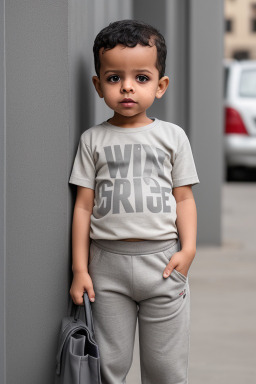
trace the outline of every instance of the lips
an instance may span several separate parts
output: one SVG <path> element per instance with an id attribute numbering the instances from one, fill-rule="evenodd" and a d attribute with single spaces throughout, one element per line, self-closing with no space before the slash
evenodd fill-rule
<path id="1" fill-rule="evenodd" d="M 132 108 L 136 103 L 135 101 L 129 98 L 126 98 L 122 100 L 121 103 L 124 108 Z"/>
<path id="2" fill-rule="evenodd" d="M 129 98 L 126 98 L 122 100 L 121 103 L 137 103 L 135 101 Z"/>

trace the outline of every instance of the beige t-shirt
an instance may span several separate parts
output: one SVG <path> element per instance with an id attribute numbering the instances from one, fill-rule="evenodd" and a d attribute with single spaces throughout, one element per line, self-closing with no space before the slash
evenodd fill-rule
<path id="1" fill-rule="evenodd" d="M 183 129 L 177 125 L 152 117 L 153 122 L 148 125 L 136 128 L 124 128 L 113 125 L 105 121 L 88 129 L 81 135 L 69 182 L 80 186 L 95 189 L 94 205 L 91 217 L 90 239 L 122 240 L 127 238 L 156 240 L 165 240 L 178 238 L 176 223 L 176 201 L 172 193 L 173 188 L 186 185 L 193 185 L 200 182 L 197 173 L 189 141 Z"/>

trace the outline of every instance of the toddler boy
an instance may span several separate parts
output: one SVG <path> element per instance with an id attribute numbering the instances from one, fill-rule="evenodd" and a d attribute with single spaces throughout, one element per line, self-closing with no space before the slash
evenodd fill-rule
<path id="1" fill-rule="evenodd" d="M 111 118 L 84 131 L 80 139 L 69 182 L 78 186 L 72 226 L 72 261 L 73 280 L 70 292 L 73 301 L 80 306 L 83 302 L 83 292 L 87 291 L 91 302 L 96 338 L 100 351 L 102 384 L 124 384 L 132 362 L 134 340 L 137 318 L 139 326 L 140 358 L 142 384 L 187 384 L 188 353 L 189 349 L 189 313 L 190 297 L 188 279 L 188 272 L 196 252 L 197 215 L 195 203 L 191 186 L 199 182 L 189 141 L 183 129 L 177 125 L 147 116 L 146 112 L 156 99 L 163 97 L 170 80 L 165 74 L 166 47 L 164 38 L 156 29 L 145 23 L 133 20 L 122 20 L 110 24 L 97 35 L 93 46 L 96 74 L 92 80 L 98 94 L 114 112 Z"/>

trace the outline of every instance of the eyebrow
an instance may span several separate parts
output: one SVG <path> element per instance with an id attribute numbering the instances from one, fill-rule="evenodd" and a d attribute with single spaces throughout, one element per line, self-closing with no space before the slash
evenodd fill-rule
<path id="1" fill-rule="evenodd" d="M 109 70 L 105 71 L 104 75 L 110 72 L 118 73 L 122 73 L 125 71 L 121 70 L 117 70 L 113 69 L 114 70 Z M 146 72 L 152 74 L 152 72 L 146 69 L 135 69 L 132 71 L 137 72 Z"/>

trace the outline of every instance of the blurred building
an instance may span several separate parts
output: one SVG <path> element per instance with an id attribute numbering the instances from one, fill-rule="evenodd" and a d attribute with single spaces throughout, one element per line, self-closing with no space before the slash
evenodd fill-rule
<path id="1" fill-rule="evenodd" d="M 234 58 L 239 60 L 244 59 L 256 59 L 256 0 L 225 0 L 225 8 L 224 12 L 225 18 L 225 47 L 224 49 L 226 58 Z"/>

